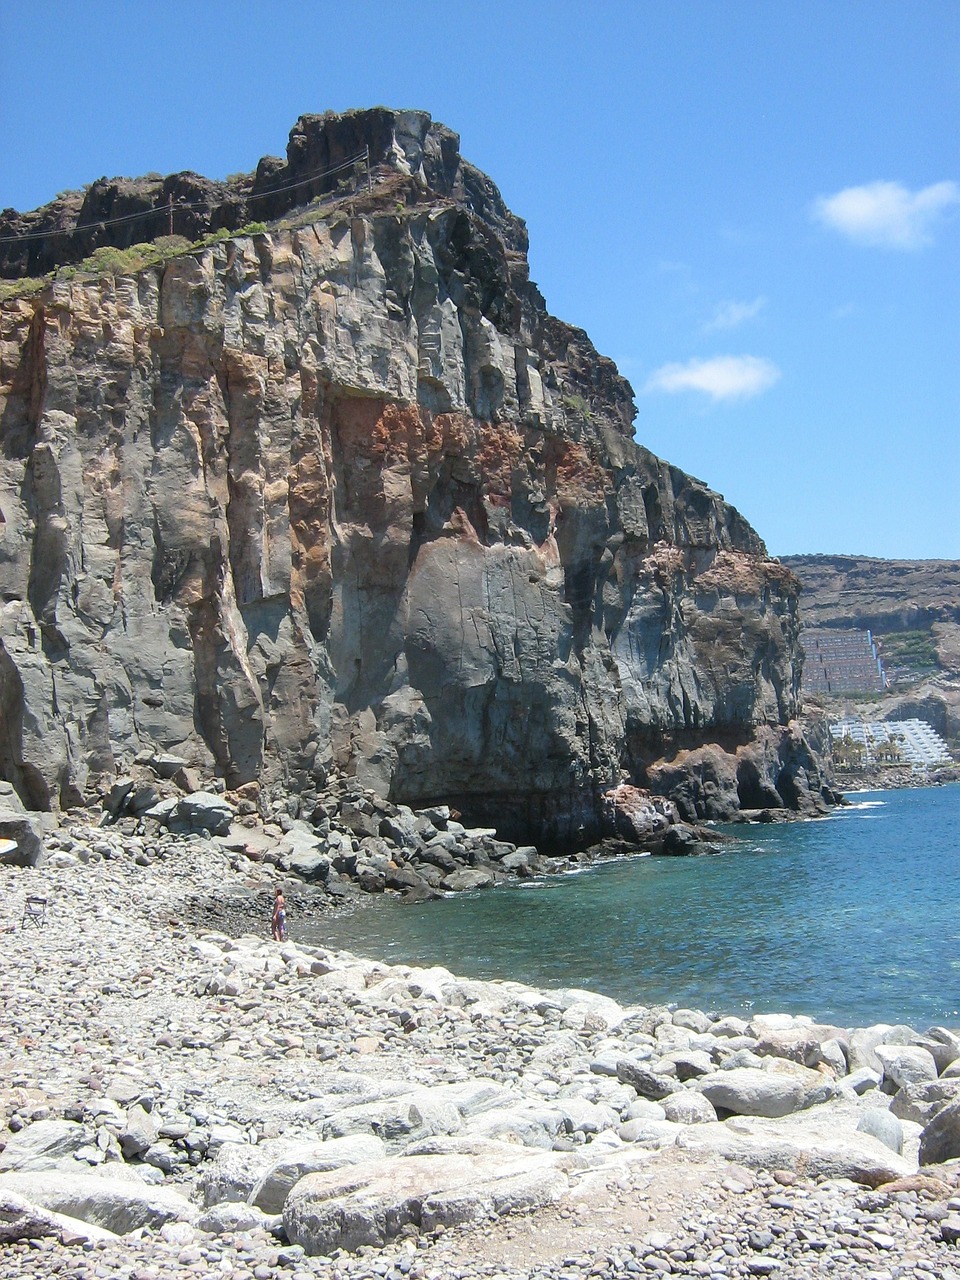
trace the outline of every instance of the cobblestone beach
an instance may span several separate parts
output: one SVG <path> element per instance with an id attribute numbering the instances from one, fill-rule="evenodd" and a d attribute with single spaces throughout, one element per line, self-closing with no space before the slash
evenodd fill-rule
<path id="1" fill-rule="evenodd" d="M 0 867 L 4 907 L 0 1065 L 0 1277 L 282 1277 L 557 1280 L 636 1276 L 851 1276 L 883 1280 L 960 1276 L 960 1040 L 948 1029 L 822 1027 L 788 1015 L 757 1016 L 750 1022 L 691 1010 L 620 1005 L 594 993 L 463 979 L 438 968 L 397 967 L 298 943 L 295 909 L 287 943 L 269 940 L 269 902 L 276 882 L 307 910 L 310 896 L 268 862 L 240 861 L 224 841 L 162 833 L 148 839 L 67 819 L 46 838 L 47 859 L 38 867 Z M 237 919 L 206 930 L 184 916 L 184 902 L 248 903 Z M 44 923 L 21 920 L 27 894 L 47 899 Z M 261 934 L 238 933 L 262 908 Z"/>

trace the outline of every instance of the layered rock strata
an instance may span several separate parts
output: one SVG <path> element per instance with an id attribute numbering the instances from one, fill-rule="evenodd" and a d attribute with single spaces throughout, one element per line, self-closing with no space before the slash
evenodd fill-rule
<path id="1" fill-rule="evenodd" d="M 587 843 L 601 833 L 603 792 L 624 780 L 658 789 L 655 764 L 708 745 L 726 759 L 723 803 L 701 799 L 686 816 L 725 817 L 738 806 L 822 807 L 823 782 L 815 759 L 787 726 L 799 708 L 798 584 L 736 511 L 705 486 L 634 443 L 632 390 L 582 333 L 550 316 L 528 275 L 525 230 L 488 179 L 459 158 L 456 136 L 420 112 L 302 118 L 291 135 L 287 176 L 330 159 L 344 130 L 371 149 L 371 186 L 260 235 L 223 241 L 128 276 L 56 278 L 42 294 L 5 303 L 0 330 L 0 770 L 32 808 L 76 804 L 142 751 L 175 752 L 234 787 L 255 779 L 311 795 L 334 770 L 414 808 L 441 801 L 517 840 Z M 753 751 L 759 726 L 774 746 Z"/>

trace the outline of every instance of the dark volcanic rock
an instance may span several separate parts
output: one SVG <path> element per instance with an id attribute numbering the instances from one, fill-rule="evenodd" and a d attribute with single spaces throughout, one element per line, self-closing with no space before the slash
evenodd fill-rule
<path id="1" fill-rule="evenodd" d="M 444 803 L 513 840 L 583 845 L 602 834 L 602 793 L 624 781 L 679 797 L 686 820 L 777 804 L 815 813 L 822 790 L 816 762 L 789 723 L 799 707 L 797 581 L 721 496 L 634 443 L 632 389 L 582 332 L 550 316 L 528 275 L 525 230 L 488 179 L 460 158 L 457 136 L 419 112 L 374 111 L 300 118 L 283 161 L 262 161 L 255 178 L 213 185 L 191 175 L 93 185 L 78 202 L 7 219 L 8 226 L 96 219 L 144 204 L 130 238 L 161 234 L 157 210 L 180 189 L 208 208 L 203 228 L 281 214 L 316 195 L 336 194 L 334 175 L 309 178 L 369 147 L 372 183 L 267 234 L 224 241 L 126 277 L 75 278 L 3 304 L 0 334 L 0 702 L 6 710 L 0 769 L 34 807 L 73 803 L 125 772 L 138 754 L 173 755 L 234 788 L 251 781 L 315 795 L 331 775 L 413 807 Z M 379 836 L 384 814 L 357 812 L 351 826 L 363 839 Z M 699 773 L 696 752 L 723 751 Z M 363 872 L 372 889 L 384 886 L 382 869 Z"/>
<path id="2" fill-rule="evenodd" d="M 374 109 L 301 116 L 291 131 L 285 159 L 262 157 L 255 171 L 220 182 L 186 171 L 164 177 L 155 173 L 138 178 L 100 178 L 81 191 L 63 193 L 47 205 L 26 214 L 9 208 L 0 212 L 0 277 L 39 276 L 61 265 L 78 262 L 102 246 L 124 248 L 174 234 L 193 240 L 220 229 L 235 230 L 251 221 L 269 221 L 326 196 L 342 192 L 362 196 L 367 190 L 367 173 L 415 175 L 433 192 L 454 199 L 489 224 L 513 254 L 526 255 L 527 237 L 524 224 L 507 209 L 493 181 L 459 156 L 459 136 L 423 112 Z"/>
<path id="3" fill-rule="evenodd" d="M 684 821 L 732 821 L 744 810 L 785 810 L 811 817 L 825 813 L 836 797 L 822 775 L 819 760 L 795 724 L 787 727 L 759 727 L 750 739 L 735 746 L 729 742 L 711 743 L 674 754 L 670 759 L 652 764 L 647 771 L 649 787 L 658 794 L 670 796 Z"/>

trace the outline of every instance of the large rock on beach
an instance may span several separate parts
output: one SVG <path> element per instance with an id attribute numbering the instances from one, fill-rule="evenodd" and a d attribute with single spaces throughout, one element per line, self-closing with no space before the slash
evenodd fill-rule
<path id="1" fill-rule="evenodd" d="M 0 864 L 25 867 L 34 867 L 42 861 L 44 854 L 43 831 L 30 815 L 23 811 L 22 805 L 16 808 L 2 802 L 4 798 L 0 796 Z M 13 848 L 6 847 L 8 842 L 12 842 Z"/>
<path id="2" fill-rule="evenodd" d="M 308 823 L 296 822 L 290 826 L 276 846 L 275 854 L 281 867 L 306 881 L 326 881 L 330 875 L 332 862 L 327 840 L 321 836 Z"/>
<path id="3" fill-rule="evenodd" d="M 440 884 L 445 891 L 461 892 L 490 887 L 497 879 L 496 875 L 492 870 L 485 868 L 462 868 L 445 877 Z"/>
<path id="4" fill-rule="evenodd" d="M 482 1157 L 431 1155 L 392 1158 L 335 1172 L 311 1174 L 299 1181 L 287 1198 L 282 1217 L 288 1239 L 302 1246 L 308 1254 L 328 1254 L 337 1249 L 355 1251 L 364 1246 L 382 1246 L 408 1228 L 429 1231 L 544 1206 L 557 1200 L 570 1185 L 555 1156 L 519 1154 L 504 1146 L 498 1153 Z"/>
<path id="5" fill-rule="evenodd" d="M 517 1094 L 495 1080 L 478 1076 L 465 1081 L 435 1086 L 430 1093 L 435 1100 L 452 1104 L 465 1119 L 505 1106 L 509 1106 L 517 1101 Z"/>
<path id="6" fill-rule="evenodd" d="M 932 1053 L 936 1063 L 938 1073 L 942 1075 L 950 1066 L 960 1062 L 960 1034 L 943 1027 L 931 1027 L 925 1036 L 920 1038 L 918 1042 Z"/>
<path id="7" fill-rule="evenodd" d="M 768 1118 L 745 1116 L 716 1125 L 697 1125 L 684 1130 L 682 1145 L 689 1150 L 722 1154 L 727 1159 L 754 1169 L 789 1172 L 814 1179 L 847 1179 L 873 1188 L 913 1173 L 916 1165 L 896 1154 L 874 1135 L 857 1131 L 853 1123 L 838 1124 L 835 1119 L 821 1118 L 815 1113 L 804 1112 L 779 1123 Z"/>
<path id="8" fill-rule="evenodd" d="M 149 1112 L 141 1105 L 133 1105 L 127 1109 L 123 1126 L 118 1135 L 118 1139 L 125 1158 L 130 1159 L 142 1155 L 156 1142 L 158 1135 L 158 1125 Z"/>
<path id="9" fill-rule="evenodd" d="M 663 1064 L 672 1063 L 676 1071 L 677 1078 L 682 1082 L 693 1080 L 713 1073 L 717 1069 L 717 1065 L 707 1050 L 699 1049 L 670 1051 L 662 1060 Z"/>
<path id="10" fill-rule="evenodd" d="M 850 1073 L 865 1067 L 883 1076 L 883 1065 L 876 1053 L 877 1046 L 884 1042 L 884 1037 L 894 1029 L 889 1024 L 876 1024 L 870 1027 L 854 1029 L 848 1039 L 848 1061 Z"/>
<path id="11" fill-rule="evenodd" d="M 924 1125 L 928 1124 L 936 1114 L 949 1104 L 960 1099 L 960 1079 L 941 1079 L 920 1081 L 902 1086 L 890 1101 L 890 1112 L 901 1119 Z"/>
<path id="12" fill-rule="evenodd" d="M 12 1171 L 39 1171 L 59 1168 L 76 1169 L 75 1153 L 92 1142 L 95 1136 L 94 1131 L 87 1125 L 73 1121 L 52 1119 L 34 1122 L 9 1138 L 0 1156 L 0 1173 Z"/>
<path id="13" fill-rule="evenodd" d="M 216 1235 L 266 1229 L 276 1220 L 255 1207 L 245 1202 L 226 1201 L 215 1205 L 205 1210 L 200 1216 L 196 1225 L 201 1230 Z"/>
<path id="14" fill-rule="evenodd" d="M 11 1191 L 46 1209 L 77 1219 L 120 1235 L 145 1227 L 158 1229 L 170 1222 L 196 1222 L 198 1212 L 188 1199 L 172 1189 L 88 1174 L 72 1174 L 57 1170 L 52 1172 L 10 1172 L 0 1175 L 0 1191 Z"/>
<path id="15" fill-rule="evenodd" d="M 621 836 L 632 843 L 643 845 L 656 837 L 665 835 L 670 826 L 678 821 L 678 810 L 670 801 L 633 786 L 623 784 L 604 793 L 604 813 L 608 835 Z"/>
<path id="16" fill-rule="evenodd" d="M 225 835 L 229 833 L 235 814 L 233 808 L 222 796 L 204 791 L 198 791 L 179 800 L 169 819 L 171 829 L 181 833 L 199 833 L 206 831 L 213 835 Z"/>
<path id="17" fill-rule="evenodd" d="M 433 1098 L 431 1090 L 422 1090 L 408 1096 L 371 1103 L 367 1102 L 343 1109 L 330 1116 L 323 1124 L 323 1137 L 328 1140 L 339 1139 L 366 1134 L 379 1136 L 388 1141 L 411 1141 L 436 1134 L 457 1132 L 463 1123 L 456 1107 L 444 1100 Z"/>
<path id="18" fill-rule="evenodd" d="M 579 988 L 565 987 L 546 993 L 526 997 L 526 1001 L 540 1009 L 552 1004 L 563 1011 L 563 1025 L 579 1028 L 584 1027 L 588 1019 L 593 1019 L 597 1025 L 610 1029 L 614 1028 L 625 1018 L 625 1010 L 618 1002 L 607 996 Z"/>
<path id="19" fill-rule="evenodd" d="M 237 1142 L 223 1144 L 205 1164 L 200 1174 L 197 1186 L 202 1205 L 209 1207 L 219 1203 L 247 1201 L 270 1167 L 279 1160 L 290 1144 L 273 1141 L 255 1145 Z"/>
<path id="20" fill-rule="evenodd" d="M 919 1148 L 919 1161 L 921 1165 L 939 1164 L 943 1162 L 960 1158 L 960 1100 L 949 1104 L 936 1113 L 922 1131 Z"/>
<path id="21" fill-rule="evenodd" d="M 88 1241 L 92 1243 L 108 1244 L 119 1240 L 114 1233 L 65 1215 L 52 1212 L 43 1208 L 8 1188 L 0 1188 L 0 1244 L 8 1244 L 20 1241 L 38 1241 L 52 1237 L 64 1243 L 73 1245 Z"/>
<path id="22" fill-rule="evenodd" d="M 567 1127 L 564 1111 L 558 1107 L 545 1102 L 522 1100 L 506 1106 L 484 1111 L 466 1123 L 465 1132 L 468 1136 L 499 1140 L 547 1150 L 552 1149 L 558 1136 L 566 1131 Z"/>
<path id="23" fill-rule="evenodd" d="M 772 1117 L 784 1116 L 801 1109 L 805 1105 L 806 1089 L 804 1083 L 794 1075 L 780 1074 L 748 1067 L 719 1072 L 702 1078 L 696 1086 L 720 1113 Z"/>
<path id="24" fill-rule="evenodd" d="M 821 1105 L 836 1096 L 840 1090 L 840 1085 L 831 1072 L 811 1069 L 789 1059 L 778 1059 L 760 1059 L 764 1064 L 763 1069 L 772 1075 L 794 1079 L 803 1087 L 802 1109 Z"/>
<path id="25" fill-rule="evenodd" d="M 901 1120 L 889 1110 L 884 1108 L 873 1108 L 864 1112 L 857 1125 L 857 1131 L 868 1134 L 876 1138 L 897 1155 L 902 1155 L 904 1144 L 904 1129 Z"/>
<path id="26" fill-rule="evenodd" d="M 593 1135 L 614 1129 L 619 1122 L 619 1114 L 613 1108 L 583 1097 L 570 1095 L 556 1099 L 554 1105 L 562 1118 L 565 1132 Z"/>
<path id="27" fill-rule="evenodd" d="M 25 1239 L 41 1239 L 48 1236 L 58 1236 L 60 1230 L 53 1215 L 37 1206 L 11 1190 L 0 1188 L 0 1244 L 5 1244 Z"/>
<path id="28" fill-rule="evenodd" d="M 884 1087 L 891 1086 L 890 1091 L 895 1092 L 906 1085 L 928 1082 L 938 1079 L 938 1071 L 934 1057 L 928 1050 L 914 1045 L 899 1045 L 883 1043 L 877 1045 L 874 1051 L 882 1066 L 884 1078 Z"/>
<path id="29" fill-rule="evenodd" d="M 300 1179 L 308 1174 L 326 1172 L 350 1165 L 377 1160 L 385 1155 L 386 1147 L 380 1138 L 372 1134 L 358 1134 L 323 1142 L 305 1142 L 294 1145 L 266 1171 L 249 1195 L 249 1202 L 268 1215 L 281 1213 L 288 1194 Z"/>
<path id="30" fill-rule="evenodd" d="M 17 791 L 11 782 L 3 777 L 0 781 L 0 811 L 6 811 L 10 813 L 22 815 L 27 811 Z"/>
<path id="31" fill-rule="evenodd" d="M 755 1020 L 756 1041 L 755 1052 L 760 1056 L 778 1057 L 790 1060 L 813 1069 L 824 1060 L 824 1045 L 832 1042 L 840 1045 L 843 1034 L 838 1028 L 812 1025 L 784 1028 L 757 1025 Z M 842 1070 L 846 1070 L 845 1059 Z"/>
<path id="32" fill-rule="evenodd" d="M 873 1070 L 868 1067 L 864 1066 L 850 1072 L 843 1080 L 843 1088 L 859 1096 L 879 1087 L 882 1081 L 882 1072 Z"/>
<path id="33" fill-rule="evenodd" d="M 702 1093 L 695 1090 L 681 1090 L 666 1097 L 662 1103 L 665 1119 L 677 1124 L 700 1124 L 714 1122 L 718 1118 L 716 1109 L 711 1101 Z"/>
<path id="34" fill-rule="evenodd" d="M 618 1059 L 616 1063 L 616 1073 L 618 1080 L 633 1087 L 641 1097 L 654 1101 L 660 1101 L 676 1091 L 680 1086 L 677 1079 L 655 1071 L 648 1064 L 630 1059 Z"/>

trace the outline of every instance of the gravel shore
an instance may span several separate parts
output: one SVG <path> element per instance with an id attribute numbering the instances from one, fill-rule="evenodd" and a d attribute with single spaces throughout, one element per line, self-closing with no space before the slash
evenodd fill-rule
<path id="1" fill-rule="evenodd" d="M 920 1035 L 908 1028 L 824 1028 L 783 1015 L 743 1022 L 687 1010 L 626 1007 L 586 991 L 541 992 L 515 983 L 467 981 L 441 970 L 394 966 L 296 943 L 296 912 L 286 944 L 266 938 L 274 866 L 239 863 L 222 841 L 165 834 L 150 840 L 67 821 L 47 839 L 48 858 L 39 868 L 0 867 L 5 907 L 0 1042 L 0 1280 L 13 1276 L 153 1279 L 170 1273 L 235 1280 L 309 1276 L 430 1280 L 475 1277 L 558 1280 L 654 1275 L 715 1276 L 960 1277 L 960 1171 L 947 1122 L 960 1089 L 960 1042 L 945 1028 Z M 248 904 L 214 932 L 185 921 L 184 902 Z M 48 899 L 43 927 L 20 923 L 27 893 Z M 232 936 L 263 903 L 263 936 Z"/>

